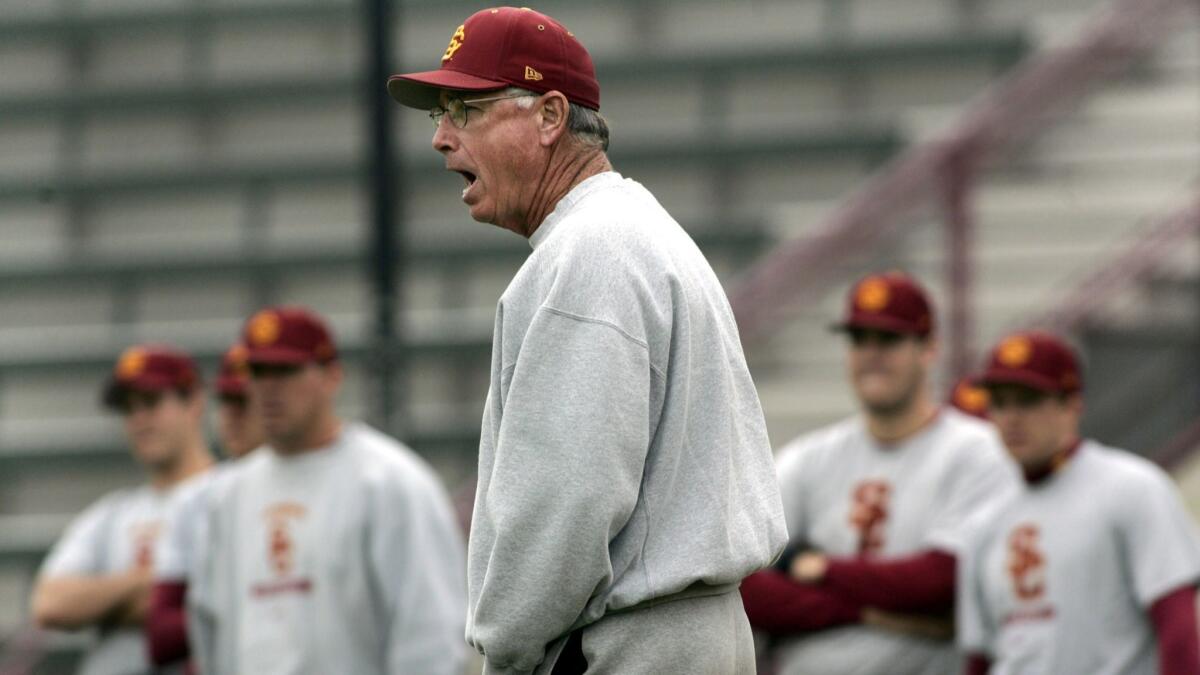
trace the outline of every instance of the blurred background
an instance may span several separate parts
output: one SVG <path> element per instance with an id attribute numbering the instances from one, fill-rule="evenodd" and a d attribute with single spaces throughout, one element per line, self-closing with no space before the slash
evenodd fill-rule
<path id="1" fill-rule="evenodd" d="M 937 298 L 943 361 L 937 384 L 944 393 L 1005 330 L 1037 325 L 1069 333 L 1086 355 L 1089 378 L 1087 432 L 1102 441 L 1141 452 L 1172 469 L 1200 512 L 1200 264 L 1200 6 L 1186 0 L 546 0 L 537 6 L 573 30 L 595 58 L 616 170 L 645 184 L 700 243 L 730 291 L 775 446 L 855 410 L 843 376 L 842 343 L 826 332 L 854 278 L 868 271 L 903 268 L 921 278 Z M 78 650 L 77 639 L 43 641 L 23 630 L 35 567 L 71 516 L 109 489 L 141 481 L 122 444 L 119 424 L 98 408 L 99 389 L 120 350 L 137 341 L 165 341 L 192 350 L 210 370 L 252 311 L 272 302 L 306 304 L 332 319 L 349 370 L 342 411 L 390 430 L 434 464 L 451 490 L 470 495 L 496 300 L 530 249 L 516 236 L 470 220 L 460 199 L 461 178 L 443 171 L 425 115 L 384 102 L 381 70 L 435 69 L 454 28 L 484 3 L 448 0 L 0 0 L 0 672 L 65 672 Z"/>

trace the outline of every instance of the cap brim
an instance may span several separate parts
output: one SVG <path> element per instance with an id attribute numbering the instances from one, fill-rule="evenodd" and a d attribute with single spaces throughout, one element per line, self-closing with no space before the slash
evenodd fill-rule
<path id="1" fill-rule="evenodd" d="M 291 349 L 280 347 L 262 347 L 249 349 L 246 360 L 249 365 L 299 365 L 316 360 L 311 354 L 305 351 Z"/>
<path id="2" fill-rule="evenodd" d="M 1049 378 L 1025 371 L 1015 371 L 992 369 L 979 376 L 976 381 L 977 385 L 986 388 L 1007 385 L 1016 385 L 1025 387 L 1045 393 L 1057 393 L 1066 391 Z"/>
<path id="3" fill-rule="evenodd" d="M 439 105 L 439 96 L 441 90 L 478 91 L 491 91 L 511 86 L 506 82 L 486 79 L 449 69 L 439 69 L 432 71 L 395 75 L 388 79 L 387 88 L 391 97 L 403 106 L 424 110 L 429 110 Z"/>
<path id="4" fill-rule="evenodd" d="M 105 385 L 101 395 L 101 400 L 105 407 L 115 410 L 121 409 L 125 404 L 125 400 L 130 392 L 161 392 L 176 388 L 176 384 L 168 379 L 150 376 L 141 378 L 131 382 L 123 382 L 112 377 Z"/>
<path id="5" fill-rule="evenodd" d="M 829 325 L 830 330 L 836 332 L 847 332 L 854 329 L 863 329 L 884 331 L 904 335 L 927 335 L 928 331 L 918 331 L 911 324 L 886 316 L 876 316 L 874 317 L 858 317 Z"/>

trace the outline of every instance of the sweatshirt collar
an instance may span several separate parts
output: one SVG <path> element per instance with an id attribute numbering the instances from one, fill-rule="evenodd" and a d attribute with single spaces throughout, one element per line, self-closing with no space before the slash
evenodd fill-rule
<path id="1" fill-rule="evenodd" d="M 1045 483 L 1049 478 L 1062 470 L 1073 458 L 1084 441 L 1080 438 L 1070 443 L 1067 448 L 1057 453 L 1045 466 L 1034 469 L 1021 469 L 1027 485 L 1036 486 Z"/>
<path id="2" fill-rule="evenodd" d="M 590 194 L 600 189 L 615 185 L 623 180 L 622 176 L 614 171 L 606 171 L 592 176 L 581 182 L 569 191 L 555 206 L 554 210 L 544 219 L 542 223 L 529 239 L 531 247 L 536 250 L 550 235 L 557 225 L 565 219 L 574 208 L 578 204 Z"/>

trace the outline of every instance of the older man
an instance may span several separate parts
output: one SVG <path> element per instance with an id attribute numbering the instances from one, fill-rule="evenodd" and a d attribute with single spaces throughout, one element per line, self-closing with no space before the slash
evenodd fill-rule
<path id="1" fill-rule="evenodd" d="M 528 237 L 533 251 L 498 303 L 490 384 L 481 437 L 478 490 L 468 555 L 468 640 L 484 655 L 486 673 L 751 673 L 754 666 L 751 634 L 737 590 L 741 578 L 775 560 L 787 537 L 761 408 L 744 359 L 732 314 L 719 282 L 692 240 L 643 186 L 614 172 L 605 153 L 608 135 L 590 55 L 570 31 L 545 14 L 526 9 L 498 8 L 477 12 L 455 31 L 437 71 L 395 76 L 388 82 L 392 95 L 403 105 L 428 110 L 436 126 L 432 145 L 467 183 L 462 196 L 473 217 Z"/>

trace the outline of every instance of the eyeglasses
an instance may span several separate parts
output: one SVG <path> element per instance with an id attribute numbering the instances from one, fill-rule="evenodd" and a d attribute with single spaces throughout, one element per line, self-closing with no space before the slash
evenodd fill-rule
<path id="1" fill-rule="evenodd" d="M 483 110 L 472 106 L 472 104 L 525 97 L 529 94 L 510 94 L 508 95 L 477 99 L 466 100 L 456 97 L 448 98 L 445 105 L 432 108 L 429 112 L 429 116 L 435 128 L 439 127 L 443 117 L 448 115 L 451 122 L 456 128 L 461 129 L 465 128 L 468 118 L 467 114 L 469 110 Z"/>

